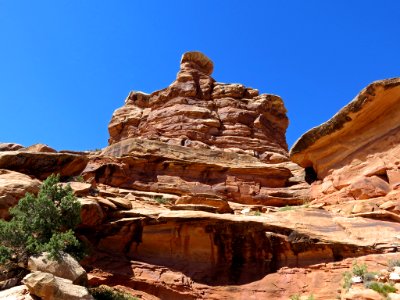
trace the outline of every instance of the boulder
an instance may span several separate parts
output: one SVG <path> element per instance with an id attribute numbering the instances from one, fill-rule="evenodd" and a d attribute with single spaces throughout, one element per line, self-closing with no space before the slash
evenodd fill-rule
<path id="1" fill-rule="evenodd" d="M 80 226 L 93 226 L 93 227 L 98 225 L 101 224 L 105 217 L 105 215 L 100 205 L 97 200 L 86 198 L 78 198 L 79 203 L 80 201 L 81 207 L 81 222 Z"/>
<path id="2" fill-rule="evenodd" d="M 34 299 L 29 293 L 27 286 L 23 285 L 19 285 L 6 290 L 0 291 L 0 299 L 5 300 L 34 300 Z"/>
<path id="3" fill-rule="evenodd" d="M 3 169 L 0 169 L 0 218 L 9 218 L 9 209 L 17 204 L 18 200 L 25 196 L 27 192 L 35 194 L 39 191 L 40 181 L 33 179 L 27 175 L 12 171 Z"/>
<path id="4" fill-rule="evenodd" d="M 29 274 L 23 279 L 23 283 L 28 287 L 30 293 L 41 298 L 45 300 L 93 300 L 95 299 L 91 296 L 86 288 L 78 285 L 73 284 L 71 280 L 66 279 L 55 276 L 52 274 L 39 271 L 34 272 Z"/>
<path id="5" fill-rule="evenodd" d="M 49 145 L 42 144 L 38 143 L 40 144 L 35 144 L 23 149 L 24 151 L 35 152 L 42 152 L 54 153 L 58 152 L 54 149 L 48 146 Z"/>
<path id="6" fill-rule="evenodd" d="M 28 269 L 31 271 L 38 271 L 50 273 L 55 276 L 70 280 L 72 283 L 77 284 L 85 285 L 88 279 L 86 271 L 82 268 L 78 262 L 70 255 L 66 253 L 62 254 L 61 259 L 59 260 L 53 260 L 48 257 L 48 253 L 44 252 L 44 253 L 38 256 L 31 256 L 28 261 Z"/>
<path id="7" fill-rule="evenodd" d="M 15 151 L 20 149 L 24 147 L 23 146 L 19 144 L 11 143 L 0 143 L 0 151 Z"/>
<path id="8" fill-rule="evenodd" d="M 63 178 L 79 175 L 85 167 L 88 160 L 87 156 L 82 154 L 64 153 L 38 152 L 34 152 L 22 150 L 17 151 L 6 151 L 0 152 L 0 168 L 11 170 L 34 176 L 39 179 L 43 180 L 53 173 L 58 173 Z"/>
<path id="9" fill-rule="evenodd" d="M 178 205 L 203 205 L 210 206 L 215 208 L 217 212 L 222 213 L 232 213 L 233 211 L 226 200 L 223 199 L 212 195 L 186 195 L 176 200 L 175 204 Z"/>
<path id="10" fill-rule="evenodd" d="M 82 196 L 87 196 L 90 192 L 92 188 L 92 185 L 88 183 L 75 181 L 71 181 L 73 182 L 62 183 L 62 184 L 65 188 L 68 184 L 72 189 L 74 194 L 75 195 L 79 197 Z"/>
<path id="11" fill-rule="evenodd" d="M 343 299 L 346 300 L 382 300 L 382 296 L 377 292 L 371 289 L 361 288 L 360 289 L 350 288 L 348 292 L 344 295 Z"/>

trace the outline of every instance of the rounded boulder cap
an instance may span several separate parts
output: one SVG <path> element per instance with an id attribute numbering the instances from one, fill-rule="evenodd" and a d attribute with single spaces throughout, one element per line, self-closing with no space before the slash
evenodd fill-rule
<path id="1" fill-rule="evenodd" d="M 207 75 L 211 75 L 213 71 L 213 63 L 207 56 L 202 53 L 198 51 L 191 51 L 183 54 L 181 60 L 181 64 L 188 62 L 192 62 L 199 66 L 203 72 L 207 74 Z"/>

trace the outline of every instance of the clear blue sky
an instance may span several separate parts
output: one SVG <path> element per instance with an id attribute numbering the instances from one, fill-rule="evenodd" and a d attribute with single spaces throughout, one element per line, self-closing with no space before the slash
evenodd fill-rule
<path id="1" fill-rule="evenodd" d="M 285 102 L 290 120 L 287 139 L 290 146 L 305 131 L 327 120 L 369 83 L 376 80 L 400 76 L 400 1 L 337 0 L 291 1 L 287 0 L 233 1 L 190 1 L 155 1 L 47 0 L 0 0 L 0 101 L 1 105 L 0 142 L 15 142 L 27 146 L 34 143 L 45 143 L 57 149 L 83 150 L 105 147 L 108 139 L 107 125 L 114 110 L 121 106 L 130 89 L 150 92 L 166 87 L 176 78 L 181 54 L 190 50 L 201 50 L 214 61 L 214 79 L 223 82 L 238 82 L 258 89 L 262 92 L 280 95 Z"/>

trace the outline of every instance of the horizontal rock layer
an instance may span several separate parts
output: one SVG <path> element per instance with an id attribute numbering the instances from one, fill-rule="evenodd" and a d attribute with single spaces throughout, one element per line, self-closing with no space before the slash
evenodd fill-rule
<path id="1" fill-rule="evenodd" d="M 103 151 L 101 156 L 92 157 L 83 172 L 85 179 L 113 186 L 162 193 L 170 193 L 182 196 L 187 195 L 215 198 L 217 196 L 227 200 L 241 203 L 271 205 L 280 206 L 303 203 L 306 196 L 307 187 L 298 182 L 290 182 L 294 177 L 290 168 L 295 168 L 288 163 L 272 164 L 264 163 L 252 156 L 243 154 L 229 153 L 219 150 L 187 148 L 183 146 L 171 145 L 162 142 L 131 138 L 109 146 Z"/>

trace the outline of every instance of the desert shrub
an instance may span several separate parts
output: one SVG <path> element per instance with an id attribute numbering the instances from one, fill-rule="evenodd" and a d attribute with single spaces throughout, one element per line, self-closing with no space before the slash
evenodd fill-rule
<path id="1" fill-rule="evenodd" d="M 386 297 L 389 294 L 387 293 L 392 293 L 396 292 L 396 288 L 391 284 L 387 284 L 379 282 L 373 281 L 366 284 L 367 289 L 368 288 L 374 290 L 382 295 Z"/>
<path id="2" fill-rule="evenodd" d="M 293 300 L 300 300 L 301 298 L 302 297 L 298 294 L 297 294 L 290 296 L 290 298 L 288 299 Z M 315 300 L 314 296 L 312 295 L 311 295 L 307 297 L 306 300 Z"/>
<path id="3" fill-rule="evenodd" d="M 16 206 L 10 209 L 11 221 L 0 220 L 0 263 L 26 263 L 27 259 L 30 255 L 38 254 L 44 251 L 50 252 L 50 258 L 58 258 L 63 250 L 78 258 L 82 253 L 82 248 L 80 243 L 75 236 L 73 230 L 80 222 L 80 204 L 74 195 L 70 186 L 63 187 L 59 182 L 59 175 L 50 175 L 43 183 L 37 196 L 28 193 L 20 200 Z"/>
<path id="4" fill-rule="evenodd" d="M 285 205 L 287 206 L 281 207 L 277 210 L 279 211 L 287 211 L 296 209 L 298 207 L 293 206 Z"/>
<path id="5" fill-rule="evenodd" d="M 102 286 L 91 288 L 90 287 L 89 291 L 93 297 L 97 300 L 140 300 L 136 297 L 134 297 L 107 286 L 101 285 Z"/>
<path id="6" fill-rule="evenodd" d="M 157 203 L 161 204 L 165 204 L 169 203 L 169 200 L 160 195 L 159 196 L 155 196 L 154 199 Z"/>
<path id="7" fill-rule="evenodd" d="M 363 282 L 366 284 L 371 281 L 377 280 L 376 279 L 376 278 L 378 274 L 379 273 L 373 272 L 366 272 L 366 274 L 365 272 L 363 276 L 362 279 L 363 277 Z"/>
<path id="8" fill-rule="evenodd" d="M 347 271 L 343 273 L 343 283 L 342 287 L 347 291 L 351 287 L 352 283 L 351 278 L 352 280 L 352 274 L 349 272 Z"/>
<path id="9" fill-rule="evenodd" d="M 393 260 L 389 260 L 388 265 L 389 268 L 392 269 L 395 267 L 400 267 L 400 259 L 391 259 Z"/>
<path id="10" fill-rule="evenodd" d="M 358 265 L 357 262 L 354 262 L 353 265 L 352 273 L 356 276 L 360 276 L 360 277 L 364 278 L 364 274 L 366 274 L 368 272 L 366 264 L 364 264 Z"/>

